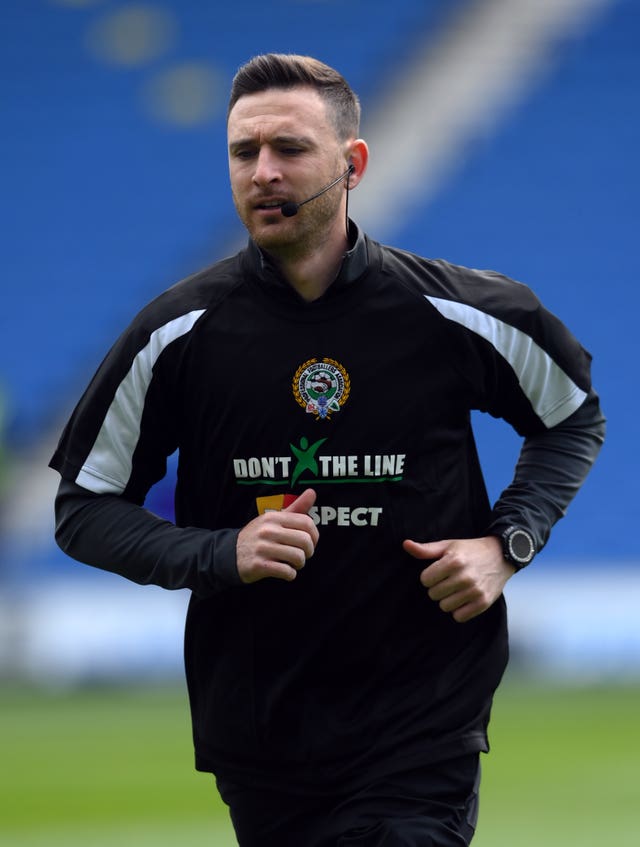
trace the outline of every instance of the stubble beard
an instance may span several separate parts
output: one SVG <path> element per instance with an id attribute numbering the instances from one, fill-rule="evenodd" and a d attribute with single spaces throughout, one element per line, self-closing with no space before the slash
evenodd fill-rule
<path id="1" fill-rule="evenodd" d="M 326 195 L 320 196 L 301 208 L 297 214 L 290 218 L 284 218 L 279 211 L 274 213 L 273 223 L 266 221 L 259 226 L 254 225 L 250 212 L 244 215 L 236 201 L 237 211 L 250 236 L 260 248 L 277 259 L 284 261 L 298 260 L 314 253 L 327 241 L 334 226 L 340 209 L 341 191 L 336 187 L 335 195 L 331 189 Z"/>

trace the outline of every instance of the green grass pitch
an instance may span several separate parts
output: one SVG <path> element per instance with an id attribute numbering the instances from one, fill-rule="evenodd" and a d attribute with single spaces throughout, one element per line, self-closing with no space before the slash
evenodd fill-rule
<path id="1" fill-rule="evenodd" d="M 166 847 L 178 843 L 194 847 L 233 847 L 236 843 L 212 777 L 193 771 L 188 708 L 183 688 L 91 688 L 76 692 L 9 689 L 0 693 L 0 844 L 15 847 Z M 521 683 L 510 677 L 497 695 L 491 729 L 492 753 L 484 758 L 480 821 L 474 847 L 634 847 L 640 844 L 640 687 L 552 687 Z"/>

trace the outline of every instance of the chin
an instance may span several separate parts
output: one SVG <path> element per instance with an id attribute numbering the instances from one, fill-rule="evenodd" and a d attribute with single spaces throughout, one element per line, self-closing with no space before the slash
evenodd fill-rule
<path id="1" fill-rule="evenodd" d="M 259 228 L 253 228 L 249 229 L 249 234 L 260 248 L 267 250 L 272 250 L 277 248 L 290 246 L 292 239 L 291 233 L 285 232 L 282 228 L 273 226 L 273 227 L 264 226 Z"/>

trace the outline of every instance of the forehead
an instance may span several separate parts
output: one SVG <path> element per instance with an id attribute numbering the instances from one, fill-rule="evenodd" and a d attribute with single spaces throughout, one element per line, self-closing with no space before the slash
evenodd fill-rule
<path id="1" fill-rule="evenodd" d="M 336 135 L 327 113 L 326 103 L 317 91 L 310 87 L 298 87 L 291 89 L 274 89 L 242 96 L 236 103 L 230 113 L 227 130 L 229 141 L 236 141 L 242 138 L 271 137 L 285 133 L 302 133 L 323 136 L 329 134 Z"/>

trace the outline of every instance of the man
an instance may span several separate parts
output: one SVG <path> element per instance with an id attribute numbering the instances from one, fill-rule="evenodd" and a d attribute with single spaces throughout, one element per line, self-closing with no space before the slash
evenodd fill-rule
<path id="1" fill-rule="evenodd" d="M 242 846 L 464 845 L 472 839 L 476 818 L 480 752 L 486 752 L 491 701 L 508 659 L 503 586 L 515 572 L 531 562 L 582 483 L 601 445 L 605 425 L 589 377 L 590 357 L 557 318 L 546 311 L 528 288 L 494 273 L 474 271 L 381 246 L 363 234 L 347 216 L 348 193 L 364 178 L 369 148 L 358 136 L 359 103 L 339 73 L 309 57 L 267 54 L 253 59 L 235 75 L 228 112 L 229 169 L 235 206 L 251 237 L 247 249 L 174 286 L 140 312 L 109 353 L 68 423 L 51 465 L 63 475 L 57 500 L 57 540 L 71 556 L 139 582 L 192 590 L 184 645 L 198 770 L 214 772 Z M 488 502 L 470 427 L 471 409 L 481 409 L 509 421 L 525 439 L 515 476 L 492 509 Z M 166 473 L 166 456 L 179 450 L 175 527 L 141 508 L 149 488 Z"/>

